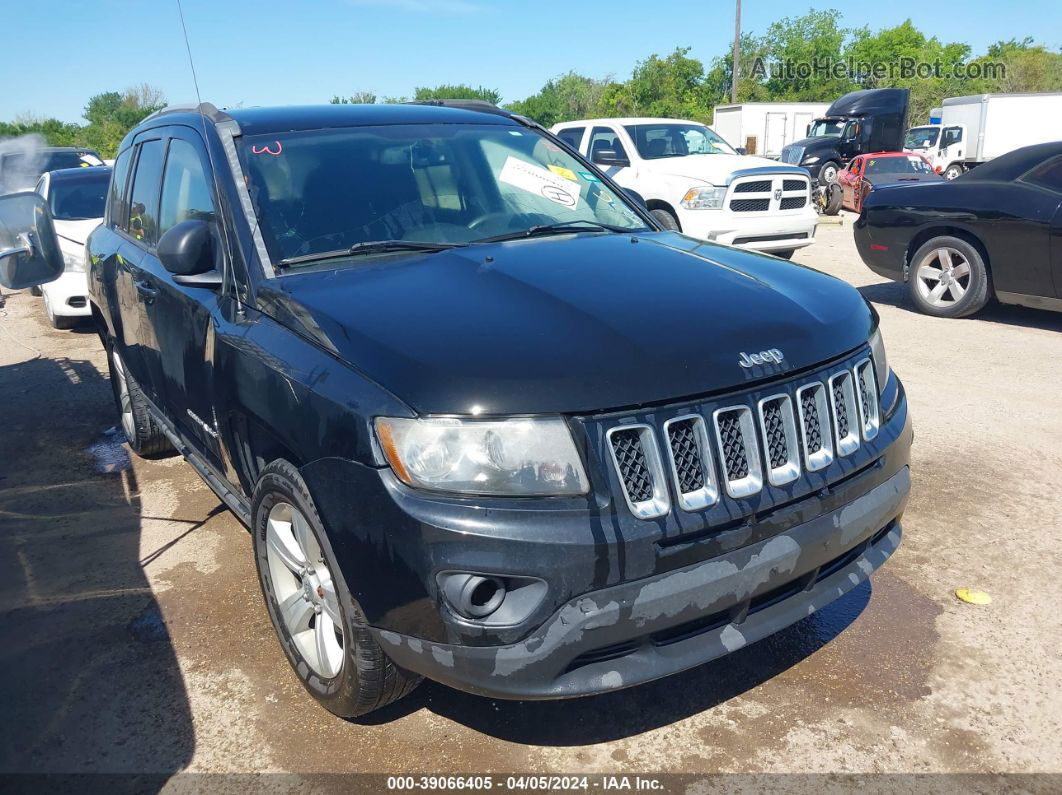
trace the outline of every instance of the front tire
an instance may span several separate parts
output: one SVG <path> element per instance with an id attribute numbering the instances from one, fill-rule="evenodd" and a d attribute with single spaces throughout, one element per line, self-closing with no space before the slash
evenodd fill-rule
<path id="1" fill-rule="evenodd" d="M 791 260 L 795 253 L 796 249 L 791 249 L 787 250 L 783 250 L 771 252 L 775 256 L 787 260 Z"/>
<path id="2" fill-rule="evenodd" d="M 327 534 L 307 488 L 295 465 L 279 459 L 265 467 L 254 492 L 252 503 L 253 542 L 259 579 L 269 615 L 287 659 L 306 690 L 326 709 L 344 719 L 363 715 L 404 697 L 416 687 L 421 677 L 396 667 L 368 630 L 366 617 L 350 593 L 332 553 Z"/>
<path id="3" fill-rule="evenodd" d="M 46 313 L 49 323 L 54 329 L 61 330 L 69 330 L 77 325 L 78 318 L 68 316 L 56 315 L 53 310 L 49 300 L 45 294 L 44 301 Z"/>
<path id="4" fill-rule="evenodd" d="M 908 284 L 909 294 L 920 312 L 938 317 L 961 317 L 973 314 L 982 308 L 991 296 L 988 273 L 980 252 L 967 241 L 952 236 L 941 236 L 925 242 L 912 257 Z"/>
<path id="5" fill-rule="evenodd" d="M 127 369 L 121 356 L 112 342 L 108 347 L 108 360 L 111 382 L 117 407 L 119 412 L 121 425 L 131 449 L 141 457 L 160 457 L 175 452 L 172 445 L 152 416 L 146 399 L 139 385 Z"/>
<path id="6" fill-rule="evenodd" d="M 670 212 L 664 209 L 653 209 L 650 212 L 653 217 L 665 230 L 672 231 L 681 231 L 677 218 Z"/>
<path id="7" fill-rule="evenodd" d="M 942 173 L 945 180 L 953 180 L 965 173 L 965 168 L 959 163 L 949 165 L 947 169 Z"/>
<path id="8" fill-rule="evenodd" d="M 838 174 L 840 169 L 839 164 L 831 160 L 822 165 L 819 172 L 819 182 L 823 184 L 827 184 L 831 185 L 836 183 Z"/>

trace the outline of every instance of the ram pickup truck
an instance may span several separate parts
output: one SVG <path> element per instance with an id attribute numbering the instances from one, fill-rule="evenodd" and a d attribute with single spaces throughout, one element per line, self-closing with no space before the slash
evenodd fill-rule
<path id="1" fill-rule="evenodd" d="M 789 259 L 798 248 L 813 244 L 818 216 L 811 202 L 809 181 L 807 171 L 737 151 L 709 128 L 700 123 L 674 119 L 632 118 L 610 118 L 567 122 L 553 126 L 554 133 L 611 177 L 619 186 L 637 192 L 655 218 L 665 229 L 680 231 L 693 237 L 771 253 Z"/>
<path id="2" fill-rule="evenodd" d="M 149 456 L 180 453 L 249 529 L 266 608 L 294 673 L 321 705 L 342 716 L 360 715 L 404 695 L 424 676 L 470 692 L 520 700 L 577 696 L 637 685 L 733 652 L 809 616 L 865 581 L 897 549 L 908 492 L 911 430 L 904 390 L 887 363 L 876 314 L 855 289 L 832 277 L 770 257 L 669 232 L 604 173 L 530 120 L 476 102 L 371 106 L 164 110 L 143 121 L 120 144 L 103 223 L 89 237 L 90 301 L 107 354 L 121 425 L 133 450 Z M 46 206 L 36 193 L 0 198 L 0 282 L 22 286 L 61 273 Z"/>

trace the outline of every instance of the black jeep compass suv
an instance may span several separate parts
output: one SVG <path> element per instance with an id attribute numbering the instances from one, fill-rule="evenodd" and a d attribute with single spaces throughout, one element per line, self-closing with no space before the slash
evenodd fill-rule
<path id="1" fill-rule="evenodd" d="M 161 111 L 128 134 L 116 159 L 105 221 L 89 239 L 91 303 L 109 358 L 123 429 L 140 454 L 181 453 L 252 532 L 264 601 L 290 664 L 309 691 L 328 709 L 345 717 L 364 713 L 406 694 L 422 675 L 468 691 L 506 698 L 556 698 L 626 687 L 682 670 L 740 648 L 805 617 L 861 583 L 897 549 L 908 491 L 911 432 L 903 388 L 887 366 L 875 313 L 853 288 L 831 277 L 775 258 L 660 231 L 639 200 L 538 125 L 487 105 L 439 103 L 218 111 L 212 106 Z"/>

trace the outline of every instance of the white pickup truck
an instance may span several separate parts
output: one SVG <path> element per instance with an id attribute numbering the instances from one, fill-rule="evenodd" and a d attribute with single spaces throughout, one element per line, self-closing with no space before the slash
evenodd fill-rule
<path id="1" fill-rule="evenodd" d="M 1062 135 L 1062 93 L 1040 93 L 988 94 L 946 98 L 940 111 L 940 123 L 913 127 L 908 130 L 904 140 L 904 150 L 923 155 L 947 179 L 953 179 L 980 163 L 1022 147 L 1058 140 Z"/>
<path id="2" fill-rule="evenodd" d="M 704 124 L 686 120 L 655 118 L 609 118 L 563 122 L 552 127 L 552 132 L 604 170 L 616 183 L 641 195 L 654 216 L 666 228 L 678 230 L 693 237 L 771 253 L 788 258 L 796 249 L 814 243 L 817 215 L 811 202 L 808 171 L 767 159 L 741 154 Z"/>

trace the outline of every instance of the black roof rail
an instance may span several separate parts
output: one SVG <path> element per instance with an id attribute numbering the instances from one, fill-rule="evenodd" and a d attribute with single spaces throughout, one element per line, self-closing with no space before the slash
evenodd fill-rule
<path id="1" fill-rule="evenodd" d="M 140 124 L 165 115 L 177 113 L 197 113 L 202 115 L 214 122 L 218 123 L 232 120 L 232 117 L 208 101 L 197 104 L 192 103 L 167 106 L 149 115 L 141 120 Z"/>
<path id="2" fill-rule="evenodd" d="M 455 108 L 481 112 L 507 117 L 514 116 L 510 112 L 501 108 L 494 104 L 484 100 L 472 99 L 426 99 L 424 100 L 408 100 L 402 104 L 424 105 Z"/>

